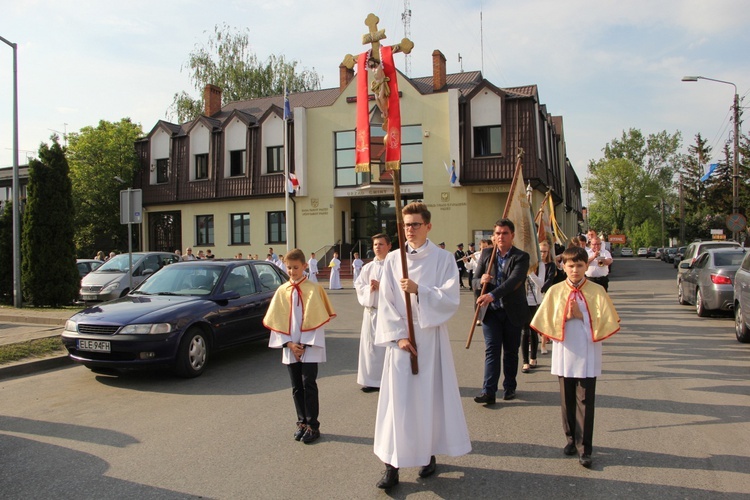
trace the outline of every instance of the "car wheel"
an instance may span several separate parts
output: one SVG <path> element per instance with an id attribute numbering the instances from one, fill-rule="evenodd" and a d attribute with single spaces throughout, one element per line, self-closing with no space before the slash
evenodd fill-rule
<path id="1" fill-rule="evenodd" d="M 685 299 L 682 282 L 678 282 L 678 303 L 681 305 L 688 305 L 688 303 Z"/>
<path id="2" fill-rule="evenodd" d="M 197 377 L 203 373 L 208 359 L 208 344 L 204 333 L 198 328 L 191 328 L 185 335 L 180 344 L 177 354 L 177 358 L 174 367 L 176 374 L 182 377 L 189 378 Z"/>
<path id="3" fill-rule="evenodd" d="M 699 288 L 696 292 L 696 303 L 695 301 L 696 312 L 699 317 L 704 317 L 708 316 L 709 312 L 705 307 L 702 301 L 702 294 Z"/>
<path id="4" fill-rule="evenodd" d="M 750 343 L 750 329 L 746 326 L 740 305 L 737 303 L 735 309 L 735 323 L 736 337 L 739 342 L 746 343 Z"/>

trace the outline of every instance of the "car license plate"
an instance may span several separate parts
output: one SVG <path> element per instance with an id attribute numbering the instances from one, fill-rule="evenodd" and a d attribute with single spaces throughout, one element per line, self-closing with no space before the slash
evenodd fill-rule
<path id="1" fill-rule="evenodd" d="M 98 300 L 98 296 L 96 295 L 82 295 L 83 300 L 86 301 L 93 301 Z"/>
<path id="2" fill-rule="evenodd" d="M 78 350 L 97 352 L 111 352 L 110 341 L 83 340 L 78 340 Z"/>

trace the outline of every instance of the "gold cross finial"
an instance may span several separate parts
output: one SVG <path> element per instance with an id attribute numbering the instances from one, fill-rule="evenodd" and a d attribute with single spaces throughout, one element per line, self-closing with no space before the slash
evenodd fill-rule
<path id="1" fill-rule="evenodd" d="M 362 36 L 362 44 L 365 45 L 369 43 L 372 45 L 372 57 L 379 62 L 379 51 L 380 45 L 379 41 L 386 38 L 385 31 L 384 29 L 378 30 L 377 25 L 380 20 L 375 14 L 371 13 L 367 17 L 364 24 L 369 27 L 369 33 Z"/>
<path id="2" fill-rule="evenodd" d="M 380 61 L 380 40 L 386 39 L 385 29 L 378 29 L 377 25 L 380 20 L 374 13 L 370 13 L 367 17 L 364 24 L 368 26 L 369 32 L 361 37 L 363 45 L 370 43 L 372 47 L 371 57 L 378 62 Z M 401 52 L 405 54 L 409 54 L 414 46 L 413 42 L 407 38 L 403 38 L 401 42 L 392 46 L 394 53 Z M 343 60 L 342 65 L 351 70 L 356 64 L 358 56 L 347 54 Z"/>

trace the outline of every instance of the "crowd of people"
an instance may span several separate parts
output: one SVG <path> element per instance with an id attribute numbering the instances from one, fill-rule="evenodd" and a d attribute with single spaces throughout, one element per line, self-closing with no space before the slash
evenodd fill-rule
<path id="1" fill-rule="evenodd" d="M 491 238 L 471 245 L 466 253 L 460 243 L 453 254 L 426 238 L 433 226 L 427 205 L 415 201 L 402 209 L 406 241 L 404 252 L 392 252 L 390 236 L 382 233 L 371 236 L 373 259 L 366 264 L 354 253 L 354 288 L 363 311 L 356 382 L 364 393 L 378 393 L 373 451 L 386 467 L 376 487 L 387 490 L 397 485 L 401 467 L 419 467 L 418 475 L 424 479 L 437 472 L 437 455 L 459 456 L 472 451 L 446 325 L 460 305 L 462 288 L 471 289 L 486 347 L 482 389 L 473 401 L 488 406 L 496 404 L 502 374 L 502 400 L 513 400 L 517 395 L 520 349 L 523 359 L 522 374 L 536 368 L 538 349 L 544 354 L 552 342 L 551 373 L 559 378 L 562 425 L 566 442 L 562 450 L 565 455 L 577 455 L 582 466 L 591 467 L 596 377 L 601 374 L 601 341 L 619 331 L 619 318 L 607 291 L 607 269 L 613 260 L 594 231 L 571 242 L 568 248 L 541 242 L 539 263 L 530 269 L 528 253 L 514 246 L 515 228 L 513 220 L 498 219 Z M 317 365 L 326 359 L 324 327 L 336 315 L 322 286 L 317 283 L 318 263 L 313 253 L 308 261 L 297 248 L 282 258 L 291 281 L 278 289 L 263 323 L 272 331 L 269 346 L 283 349 L 282 361 L 289 371 L 297 419 L 292 437 L 308 445 L 320 438 Z M 339 254 L 333 253 L 329 289 L 341 288 Z M 400 259 L 404 258 L 408 272 L 405 278 Z"/>

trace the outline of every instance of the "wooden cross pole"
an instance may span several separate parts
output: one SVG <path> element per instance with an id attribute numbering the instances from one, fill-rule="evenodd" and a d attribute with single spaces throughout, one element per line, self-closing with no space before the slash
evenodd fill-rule
<path id="1" fill-rule="evenodd" d="M 360 63 L 360 69 L 367 65 L 377 82 L 376 72 L 382 79 L 377 83 L 384 88 L 390 85 L 389 94 L 385 95 L 376 93 L 376 99 L 385 120 L 389 119 L 388 114 L 389 97 L 397 99 L 398 94 L 395 69 L 388 67 L 389 77 L 385 78 L 385 70 L 380 51 L 380 41 L 386 38 L 385 29 L 378 29 L 379 18 L 371 12 L 364 21 L 370 31 L 362 37 L 362 45 L 371 44 L 370 58 L 364 66 Z M 391 153 L 386 152 L 386 169 L 391 170 L 394 195 L 400 258 L 403 278 L 408 279 L 408 264 L 406 254 L 406 242 L 401 204 L 402 204 L 399 181 L 400 175 L 400 118 L 392 125 L 396 130 L 390 130 L 390 122 L 388 132 L 384 138 L 386 142 L 386 147 Z M 404 291 L 408 337 L 409 341 L 415 350 L 417 350 L 413 324 L 410 293 Z M 391 46 L 392 52 L 403 52 L 408 54 L 414 46 L 413 42 L 404 37 L 400 45 Z M 353 56 L 347 55 L 343 64 L 351 69 L 358 60 Z M 413 374 L 418 374 L 418 364 L 417 357 L 411 354 L 411 369 Z M 357 161 L 357 168 L 362 167 L 369 171 L 369 156 L 364 162 Z M 395 151 L 397 158 L 389 159 L 388 155 Z M 368 78 L 367 74 L 358 74 L 356 78 Z M 395 141 L 391 138 L 391 134 L 397 134 Z M 365 106 L 368 104 L 358 102 L 358 106 Z M 392 58 L 390 58 L 389 66 L 392 66 Z M 365 125 L 358 122 L 358 126 Z"/>

